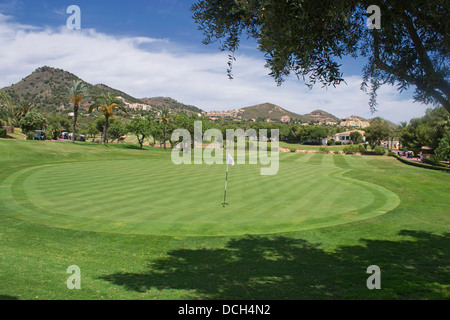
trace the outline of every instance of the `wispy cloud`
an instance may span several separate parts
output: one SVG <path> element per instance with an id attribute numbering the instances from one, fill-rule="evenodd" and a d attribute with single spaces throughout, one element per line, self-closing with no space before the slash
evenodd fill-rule
<path id="1" fill-rule="evenodd" d="M 362 79 L 356 75 L 346 79 L 348 84 L 326 90 L 319 87 L 310 90 L 299 81 L 290 79 L 281 87 L 277 86 L 264 67 L 264 60 L 257 58 L 243 55 L 239 57 L 234 67 L 235 80 L 229 81 L 226 75 L 227 54 L 220 52 L 215 53 L 192 51 L 167 39 L 158 39 L 143 37 L 118 37 L 98 32 L 92 29 L 69 30 L 65 27 L 55 28 L 40 28 L 15 24 L 10 17 L 0 14 L 0 42 L 2 46 L 0 53 L 0 87 L 8 86 L 18 81 L 39 67 L 46 65 L 64 69 L 73 73 L 90 83 L 103 83 L 124 91 L 136 97 L 169 96 L 184 103 L 195 105 L 205 110 L 238 108 L 265 102 L 275 103 L 291 111 L 303 114 L 316 109 L 322 109 L 341 117 L 354 114 L 371 118 L 368 105 L 368 96 L 359 89 Z M 425 107 L 419 104 L 415 104 L 405 95 L 400 96 L 394 88 L 386 87 L 381 90 L 379 97 L 379 115 L 394 122 L 407 121 L 411 118 L 423 115 Z"/>
<path id="2" fill-rule="evenodd" d="M 59 16 L 62 16 L 67 17 L 67 8 L 65 7 L 61 7 L 59 8 L 55 8 L 51 11 L 55 14 Z"/>
<path id="3" fill-rule="evenodd" d="M 0 3 L 0 13 L 12 13 L 14 12 L 22 6 L 22 2 L 18 0 L 5 0 Z"/>

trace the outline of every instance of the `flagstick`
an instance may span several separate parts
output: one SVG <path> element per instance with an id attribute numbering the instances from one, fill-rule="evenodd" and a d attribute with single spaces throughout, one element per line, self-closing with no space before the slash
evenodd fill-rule
<path id="1" fill-rule="evenodd" d="M 227 163 L 226 178 L 225 184 L 224 197 L 223 207 L 225 208 L 225 205 L 229 205 L 226 202 L 226 194 L 227 186 L 228 170 L 228 160 Z"/>

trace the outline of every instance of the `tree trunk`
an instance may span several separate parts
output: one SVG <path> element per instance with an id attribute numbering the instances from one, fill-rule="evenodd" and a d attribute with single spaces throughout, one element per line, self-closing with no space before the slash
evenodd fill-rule
<path id="1" fill-rule="evenodd" d="M 72 139 L 72 143 L 75 143 L 75 136 L 76 128 L 78 113 L 78 106 L 74 106 L 74 113 L 73 130 Z"/>
<path id="2" fill-rule="evenodd" d="M 164 126 L 163 134 L 164 146 L 164 150 L 166 150 L 166 130 Z"/>
<path id="3" fill-rule="evenodd" d="M 105 125 L 103 135 L 103 144 L 106 145 L 107 133 L 109 122 L 109 117 L 107 116 L 105 116 Z"/>

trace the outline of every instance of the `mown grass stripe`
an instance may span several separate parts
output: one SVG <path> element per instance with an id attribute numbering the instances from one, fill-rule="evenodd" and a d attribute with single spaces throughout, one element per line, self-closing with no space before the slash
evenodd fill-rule
<path id="1" fill-rule="evenodd" d="M 240 165 L 230 168 L 227 201 L 231 204 L 226 209 L 222 208 L 224 182 L 226 165 L 207 165 L 171 166 L 169 174 L 162 170 L 167 164 L 167 158 L 154 158 L 150 167 L 148 161 L 140 160 L 91 161 L 88 168 L 85 163 L 78 163 L 47 165 L 27 174 L 21 181 L 17 180 L 15 184 L 22 184 L 30 211 L 38 206 L 43 215 L 42 220 L 53 225 L 109 231 L 114 230 L 128 232 L 135 226 L 146 233 L 175 232 L 221 234 L 269 231 L 273 229 L 289 230 L 313 224 L 307 220 L 321 216 L 326 220 L 343 213 L 345 208 L 338 206 L 338 211 L 331 209 L 337 197 L 326 198 L 322 195 L 332 192 L 335 185 L 345 188 L 349 180 L 338 180 L 334 175 L 341 169 L 334 167 L 334 156 L 319 154 L 296 154 L 291 161 L 281 162 L 278 174 L 274 176 L 260 176 L 261 165 Z M 101 228 L 101 221 L 105 221 L 105 227 Z M 52 179 L 43 180 L 51 174 Z M 66 184 L 69 188 L 60 188 Z"/>

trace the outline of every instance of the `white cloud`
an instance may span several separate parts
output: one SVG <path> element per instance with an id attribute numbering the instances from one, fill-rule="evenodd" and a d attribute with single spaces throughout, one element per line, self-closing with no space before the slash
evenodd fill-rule
<path id="1" fill-rule="evenodd" d="M 0 14 L 0 42 L 2 46 L 0 53 L 0 87 L 8 86 L 20 80 L 39 67 L 46 65 L 70 71 L 89 83 L 103 83 L 126 92 L 135 97 L 169 96 L 181 102 L 197 106 L 205 110 L 238 108 L 265 102 L 272 102 L 298 114 L 305 114 L 317 109 L 322 109 L 340 117 L 356 114 L 365 117 L 372 117 L 369 111 L 367 95 L 360 90 L 361 77 L 357 76 L 348 77 L 345 84 L 335 88 L 322 89 L 319 85 L 310 91 L 302 82 L 290 79 L 279 88 L 264 67 L 264 60 L 247 56 L 240 56 L 234 66 L 234 80 L 228 80 L 226 73 L 227 54 L 221 52 L 213 53 L 194 53 L 166 39 L 158 39 L 143 37 L 117 37 L 97 32 L 91 29 L 69 30 L 65 27 L 57 28 L 38 28 L 14 23 L 10 17 Z M 407 121 L 411 118 L 423 115 L 426 107 L 415 103 L 404 95 L 400 96 L 394 87 L 385 87 L 380 91 L 378 115 L 395 122 Z"/>

